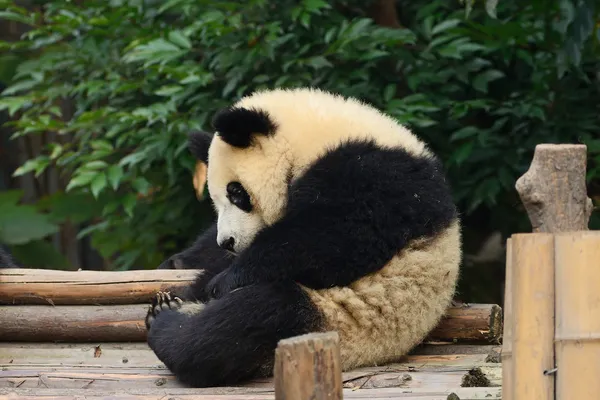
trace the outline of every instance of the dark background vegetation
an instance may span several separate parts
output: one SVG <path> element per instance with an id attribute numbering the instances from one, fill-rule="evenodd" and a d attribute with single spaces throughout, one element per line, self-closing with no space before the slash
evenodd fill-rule
<path id="1" fill-rule="evenodd" d="M 154 268 L 167 256 L 187 245 L 214 218 L 209 201 L 197 201 L 191 181 L 193 162 L 185 147 L 186 132 L 196 128 L 210 129 L 209 122 L 215 110 L 256 89 L 311 85 L 359 98 L 387 112 L 422 136 L 444 160 L 463 217 L 466 255 L 458 298 L 468 301 L 499 302 L 502 296 L 504 240 L 511 233 L 529 231 L 530 225 L 514 188 L 515 180 L 528 169 L 536 143 L 587 143 L 589 195 L 598 203 L 600 191 L 600 42 L 598 6 L 591 0 L 540 1 L 409 0 L 391 1 L 255 0 L 231 1 L 172 0 L 0 1 L 0 85 L 1 139 L 0 243 L 7 244 L 21 263 L 37 268 L 106 269 Z M 590 226 L 596 230 L 600 225 L 597 211 Z"/>

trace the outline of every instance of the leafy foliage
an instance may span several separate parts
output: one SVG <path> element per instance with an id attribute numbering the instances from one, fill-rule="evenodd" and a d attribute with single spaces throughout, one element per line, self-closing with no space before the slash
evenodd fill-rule
<path id="1" fill-rule="evenodd" d="M 40 173 L 52 164 L 70 179 L 65 193 L 46 203 L 46 210 L 68 219 L 69 209 L 76 213 L 78 222 L 92 223 L 80 235 L 91 235 L 95 247 L 106 257 L 115 259 L 115 268 L 154 267 L 167 255 L 189 241 L 213 217 L 209 204 L 198 205 L 191 184 L 192 159 L 185 149 L 185 134 L 192 129 L 208 129 L 213 112 L 247 93 L 262 88 L 310 85 L 358 97 L 384 110 L 421 134 L 444 159 L 460 206 L 467 217 L 483 210 L 491 217 L 488 223 L 508 232 L 528 228 L 514 189 L 514 181 L 528 167 L 535 144 L 542 142 L 585 142 L 590 150 L 589 180 L 597 180 L 600 175 L 599 67 L 597 13 L 591 0 L 514 2 L 486 1 L 482 7 L 469 0 L 463 6 L 456 0 L 397 1 L 400 29 L 377 26 L 368 14 L 372 2 L 353 0 L 330 2 L 319 0 L 259 0 L 216 2 L 203 0 L 86 1 L 84 8 L 66 0 L 47 1 L 40 11 L 29 11 L 8 1 L 0 18 L 27 23 L 33 28 L 17 43 L 0 43 L 0 49 L 25 57 L 0 100 L 0 107 L 14 117 L 15 137 L 53 132 L 60 138 L 49 145 L 46 153 L 23 164 L 14 174 Z M 85 198 L 93 207 L 72 200 Z M 65 208 L 66 201 L 80 204 Z"/>

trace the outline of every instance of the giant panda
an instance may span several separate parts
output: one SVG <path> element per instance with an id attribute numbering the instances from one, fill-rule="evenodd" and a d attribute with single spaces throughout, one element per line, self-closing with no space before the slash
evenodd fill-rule
<path id="1" fill-rule="evenodd" d="M 231 385 L 272 374 L 275 347 L 280 339 L 312 332 L 338 331 L 343 371 L 395 361 L 421 342 L 440 320 L 453 298 L 461 260 L 460 219 L 440 162 L 424 143 L 406 128 L 373 107 L 358 100 L 311 88 L 265 90 L 251 94 L 218 113 L 213 120 L 214 134 L 196 132 L 190 135 L 189 147 L 197 159 L 207 163 L 207 186 L 217 214 L 217 224 L 190 248 L 168 260 L 182 268 L 201 268 L 198 278 L 183 297 L 158 292 L 150 305 L 146 320 L 148 345 L 181 382 L 196 387 Z M 218 246 L 223 254 L 231 255 L 214 264 L 200 266 L 198 246 Z"/>

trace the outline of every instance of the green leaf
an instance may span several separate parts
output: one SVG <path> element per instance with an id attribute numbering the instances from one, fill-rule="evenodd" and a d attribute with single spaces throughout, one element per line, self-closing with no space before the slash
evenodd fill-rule
<path id="1" fill-rule="evenodd" d="M 183 87 L 177 85 L 173 85 L 169 86 L 163 86 L 154 93 L 160 96 L 165 96 L 167 97 L 172 95 L 183 90 Z"/>
<path id="2" fill-rule="evenodd" d="M 11 245 L 24 244 L 32 240 L 41 239 L 58 231 L 58 226 L 50 222 L 47 215 L 39 213 L 33 206 L 27 205 L 17 205 L 19 206 L 5 207 L 0 212 L 0 242 Z"/>
<path id="3" fill-rule="evenodd" d="M 132 183 L 132 187 L 139 193 L 143 195 L 147 194 L 150 187 L 149 183 L 146 179 L 142 177 L 137 177 Z"/>
<path id="4" fill-rule="evenodd" d="M 34 21 L 31 17 L 29 17 L 10 11 L 0 11 L 0 19 L 11 20 L 11 21 L 20 22 L 28 25 L 32 25 Z"/>
<path id="5" fill-rule="evenodd" d="M 99 173 L 95 171 L 86 171 L 80 173 L 76 176 L 70 180 L 69 184 L 67 185 L 66 190 L 68 192 L 74 188 L 83 186 L 89 184 Z"/>
<path id="6" fill-rule="evenodd" d="M 51 143 L 50 146 L 52 150 L 51 151 L 50 158 L 51 160 L 55 160 L 57 158 L 62 154 L 63 150 L 64 149 L 62 145 L 57 143 Z"/>
<path id="7" fill-rule="evenodd" d="M 491 17 L 495 19 L 497 18 L 496 11 L 498 0 L 486 0 L 485 3 L 485 7 L 487 14 Z"/>
<path id="8" fill-rule="evenodd" d="M 121 166 L 117 165 L 112 165 L 107 169 L 107 174 L 108 180 L 112 188 L 115 190 L 119 187 L 119 184 L 123 176 L 123 170 Z"/>
<path id="9" fill-rule="evenodd" d="M 6 96 L 15 94 L 22 91 L 27 91 L 36 86 L 36 85 L 40 83 L 36 80 L 23 80 L 12 85 L 5 89 L 2 93 L 2 95 Z"/>
<path id="10" fill-rule="evenodd" d="M 0 100 L 0 111 L 6 109 L 11 117 L 18 111 L 31 105 L 32 103 L 31 99 L 27 96 L 23 96 L 19 97 L 15 96 L 13 97 L 8 97 Z"/>
<path id="11" fill-rule="evenodd" d="M 92 181 L 91 184 L 91 191 L 94 197 L 97 198 L 100 192 L 106 187 L 107 183 L 107 179 L 105 174 L 103 173 L 98 173 Z"/>
<path id="12" fill-rule="evenodd" d="M 479 131 L 476 127 L 472 126 L 466 126 L 456 131 L 451 135 L 450 140 L 451 142 L 454 141 L 471 137 L 477 134 Z"/>
<path id="13" fill-rule="evenodd" d="M 14 171 L 12 176 L 15 177 L 21 176 L 26 174 L 32 171 L 36 170 L 39 161 L 37 159 L 33 159 L 31 160 L 27 160 L 23 165 L 19 167 Z"/>
<path id="14" fill-rule="evenodd" d="M 133 217 L 133 210 L 136 204 L 137 200 L 136 196 L 132 193 L 128 193 L 123 200 L 123 206 L 125 211 L 129 217 Z"/>
<path id="15" fill-rule="evenodd" d="M 446 30 L 451 29 L 457 26 L 461 23 L 461 20 L 457 19 L 449 19 L 443 21 L 437 25 L 433 27 L 433 28 L 431 32 L 433 36 Z"/>
<path id="16" fill-rule="evenodd" d="M 385 87 L 384 91 L 384 95 L 383 96 L 385 101 L 387 102 L 391 101 L 394 96 L 396 92 L 396 84 L 389 84 Z"/>
<path id="17" fill-rule="evenodd" d="M 86 162 L 88 163 L 84 164 L 85 169 L 89 170 L 93 170 L 102 169 L 106 168 L 108 165 L 105 161 L 99 160 L 95 160 L 97 161 Z"/>
<path id="18" fill-rule="evenodd" d="M 488 84 L 492 81 L 499 79 L 505 76 L 504 73 L 498 70 L 487 70 L 477 75 L 473 80 L 473 87 L 477 90 L 481 92 L 487 93 L 488 89 Z"/>
<path id="19" fill-rule="evenodd" d="M 98 150 L 113 151 L 113 147 L 111 143 L 109 141 L 98 139 L 100 140 L 95 140 L 90 143 L 90 145 L 93 149 Z"/>
<path id="20" fill-rule="evenodd" d="M 316 69 L 319 69 L 325 67 L 331 67 L 333 66 L 325 57 L 321 56 L 311 57 L 307 62 L 307 66 L 308 65 Z"/>
<path id="21" fill-rule="evenodd" d="M 457 149 L 453 155 L 453 160 L 457 165 L 461 165 L 470 155 L 472 152 L 474 146 L 474 142 L 473 141 L 469 141 L 464 144 Z"/>
<path id="22" fill-rule="evenodd" d="M 171 31 L 168 36 L 169 40 L 173 43 L 182 48 L 187 49 L 191 49 L 192 45 L 188 38 L 185 36 L 179 31 Z"/>

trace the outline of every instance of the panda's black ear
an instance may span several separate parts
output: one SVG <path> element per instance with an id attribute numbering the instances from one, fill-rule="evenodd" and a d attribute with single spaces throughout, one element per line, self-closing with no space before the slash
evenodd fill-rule
<path id="1" fill-rule="evenodd" d="M 275 134 L 277 126 L 266 111 L 257 109 L 248 109 L 240 107 L 233 107 L 219 111 L 213 119 L 213 126 L 219 136 L 229 145 L 241 148 L 246 148 L 252 144 L 252 136 L 258 134 L 267 135 L 271 135 Z"/>
<path id="2" fill-rule="evenodd" d="M 193 156 L 198 160 L 208 164 L 208 152 L 210 144 L 212 139 L 212 135 L 206 132 L 202 131 L 195 131 L 188 134 L 188 148 Z"/>

